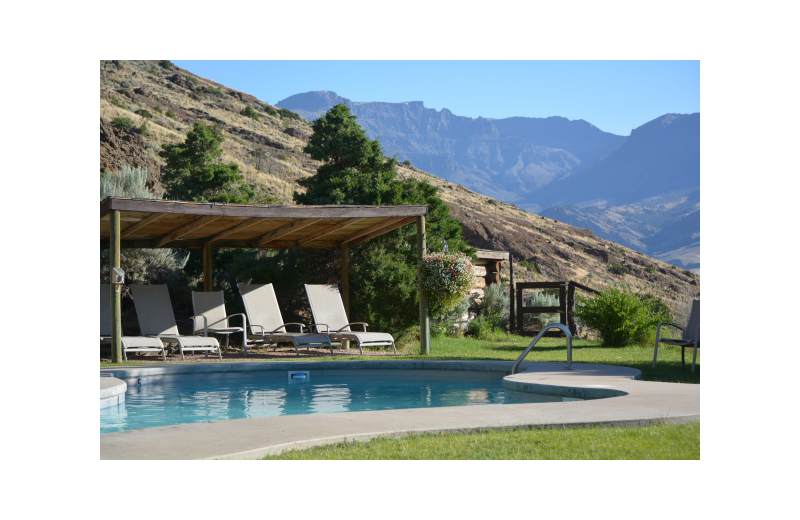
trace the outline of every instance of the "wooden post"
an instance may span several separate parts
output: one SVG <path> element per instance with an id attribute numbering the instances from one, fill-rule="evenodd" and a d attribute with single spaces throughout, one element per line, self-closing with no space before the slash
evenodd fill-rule
<path id="1" fill-rule="evenodd" d="M 430 321 L 427 297 L 423 292 L 421 279 L 418 276 L 419 315 L 420 323 L 420 353 L 426 355 L 430 353 Z M 417 221 L 417 253 L 418 263 L 420 263 L 426 251 L 426 220 L 425 216 L 420 216 Z"/>
<path id="2" fill-rule="evenodd" d="M 211 244 L 208 243 L 203 246 L 203 258 L 204 280 L 204 291 L 209 293 L 212 289 L 212 253 Z"/>
<path id="3" fill-rule="evenodd" d="M 340 246 L 340 269 L 341 273 L 340 277 L 341 283 L 341 293 L 345 311 L 350 320 L 350 311 L 349 298 L 350 294 L 349 273 L 349 245 L 345 243 Z"/>
<path id="4" fill-rule="evenodd" d="M 513 255 L 509 252 L 509 268 L 510 272 L 509 287 L 509 303 L 510 307 L 509 322 L 509 326 L 510 332 L 514 332 L 516 326 L 515 309 L 515 293 L 514 280 L 513 259 Z"/>
<path id="5" fill-rule="evenodd" d="M 567 297 L 567 316 L 569 325 L 568 326 L 573 336 L 576 335 L 577 331 L 576 323 L 574 317 L 573 310 L 574 312 L 575 294 L 575 285 L 571 280 L 568 284 Z"/>
<path id="6" fill-rule="evenodd" d="M 559 286 L 559 305 L 560 323 L 568 327 L 567 312 L 567 286 L 566 282 L 562 282 Z"/>
<path id="7" fill-rule="evenodd" d="M 350 295 L 349 272 L 349 246 L 346 242 L 340 245 L 340 270 L 341 290 L 340 290 L 345 311 L 348 319 L 352 321 L 350 315 L 350 304 L 349 299 Z M 342 341 L 342 346 L 345 350 L 349 350 L 350 346 L 350 341 Z"/>
<path id="8" fill-rule="evenodd" d="M 121 286 L 113 283 L 112 277 L 110 301 L 111 309 L 111 348 L 112 362 L 117 363 L 123 361 L 121 338 L 122 334 L 121 323 Z M 121 231 L 120 226 L 120 211 L 116 210 L 111 212 L 110 221 L 110 267 L 113 274 L 113 268 L 120 268 L 120 262 Z"/>

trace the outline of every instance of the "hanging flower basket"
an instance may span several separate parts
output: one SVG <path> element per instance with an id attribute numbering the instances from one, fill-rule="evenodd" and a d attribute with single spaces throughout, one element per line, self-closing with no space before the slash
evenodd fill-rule
<path id="1" fill-rule="evenodd" d="M 474 269 L 469 257 L 462 253 L 446 253 L 438 252 L 423 256 L 419 271 L 422 289 L 428 298 L 431 309 L 443 314 L 449 312 L 462 300 L 468 296 L 469 291 L 474 285 Z"/>

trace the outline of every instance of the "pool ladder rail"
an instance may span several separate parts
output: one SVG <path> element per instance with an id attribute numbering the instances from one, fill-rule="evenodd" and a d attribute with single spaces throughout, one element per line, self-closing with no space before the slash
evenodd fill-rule
<path id="1" fill-rule="evenodd" d="M 573 370 L 572 365 L 572 335 L 569 329 L 564 325 L 560 323 L 550 323 L 543 327 L 528 346 L 517 359 L 513 365 L 511 371 L 512 375 L 516 373 L 522 361 L 546 332 L 552 328 L 556 328 L 561 330 L 565 333 L 567 342 L 567 362 L 565 370 Z"/>

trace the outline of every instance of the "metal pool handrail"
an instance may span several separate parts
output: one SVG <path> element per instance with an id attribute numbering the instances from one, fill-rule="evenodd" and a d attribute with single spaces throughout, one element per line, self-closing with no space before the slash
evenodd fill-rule
<path id="1" fill-rule="evenodd" d="M 567 364 L 565 368 L 567 370 L 572 370 L 572 334 L 566 326 L 560 323 L 551 323 L 544 326 L 518 358 L 513 365 L 511 371 L 511 375 L 515 374 L 519 366 L 523 360 L 545 333 L 547 331 L 553 328 L 557 328 L 561 330 L 565 333 L 567 341 Z"/>

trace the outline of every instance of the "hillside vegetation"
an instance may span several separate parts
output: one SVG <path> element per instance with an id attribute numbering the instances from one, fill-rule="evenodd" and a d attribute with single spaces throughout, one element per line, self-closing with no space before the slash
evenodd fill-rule
<path id="1" fill-rule="evenodd" d="M 195 121 L 219 125 L 225 139 L 222 144 L 224 160 L 236 162 L 246 181 L 285 204 L 292 204 L 292 193 L 303 190 L 298 181 L 315 173 L 319 164 L 302 151 L 311 133 L 311 125 L 292 112 L 277 108 L 250 95 L 194 75 L 165 61 L 115 61 L 101 61 L 100 127 L 101 131 L 100 170 L 113 171 L 126 164 L 148 168 L 148 186 L 156 188 L 160 185 L 160 171 L 163 161 L 157 154 L 163 143 L 181 143 Z M 598 288 L 615 282 L 662 297 L 677 317 L 687 314 L 690 299 L 699 295 L 699 277 L 693 274 L 595 236 L 592 232 L 526 212 L 519 208 L 476 193 L 404 164 L 397 164 L 400 176 L 424 179 L 435 186 L 463 227 L 465 236 L 474 247 L 510 251 L 515 260 L 516 281 L 574 280 Z M 133 125 L 114 124 L 115 118 L 128 118 Z M 436 236 L 430 238 L 431 247 L 437 247 Z"/>

